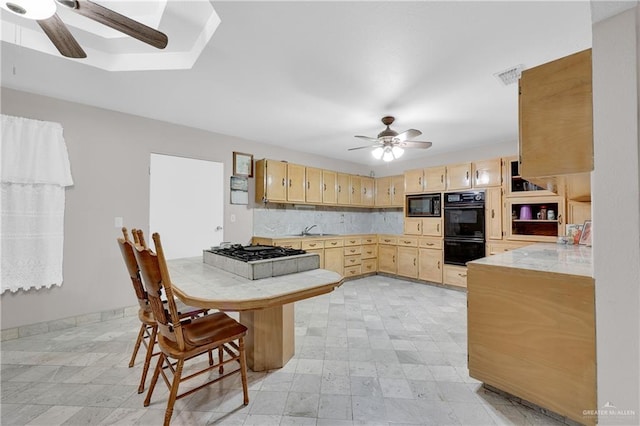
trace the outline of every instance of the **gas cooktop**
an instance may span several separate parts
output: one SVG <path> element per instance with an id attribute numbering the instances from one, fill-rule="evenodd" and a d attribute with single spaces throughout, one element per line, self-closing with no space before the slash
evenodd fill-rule
<path id="1" fill-rule="evenodd" d="M 228 247 L 212 249 L 211 252 L 220 255 L 234 259 L 246 262 L 269 259 L 305 254 L 305 250 L 273 246 L 257 245 L 243 246 L 239 244 L 235 244 Z"/>

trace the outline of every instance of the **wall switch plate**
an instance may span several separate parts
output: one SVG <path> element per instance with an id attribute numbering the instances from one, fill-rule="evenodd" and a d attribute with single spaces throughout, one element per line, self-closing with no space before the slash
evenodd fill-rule
<path id="1" fill-rule="evenodd" d="M 114 222 L 114 227 L 117 228 L 122 228 L 123 226 L 123 217 L 115 217 Z"/>
<path id="2" fill-rule="evenodd" d="M 230 220 L 232 223 L 236 221 L 236 216 L 235 214 L 231 214 L 230 216 Z"/>

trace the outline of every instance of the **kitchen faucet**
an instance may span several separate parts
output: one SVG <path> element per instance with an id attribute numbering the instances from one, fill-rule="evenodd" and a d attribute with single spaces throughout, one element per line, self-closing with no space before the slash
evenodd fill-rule
<path id="1" fill-rule="evenodd" d="M 315 224 L 304 228 L 301 234 L 304 235 L 308 235 L 311 230 L 312 229 L 318 225 L 316 225 Z"/>

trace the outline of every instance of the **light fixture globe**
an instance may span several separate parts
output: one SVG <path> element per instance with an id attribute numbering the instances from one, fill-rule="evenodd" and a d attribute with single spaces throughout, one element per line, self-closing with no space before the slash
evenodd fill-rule
<path id="1" fill-rule="evenodd" d="M 384 151 L 385 150 L 381 147 L 376 147 L 372 152 L 372 156 L 377 160 L 381 159 L 383 155 Z"/>
<path id="2" fill-rule="evenodd" d="M 394 158 L 393 152 L 392 151 L 390 147 L 385 147 L 384 152 L 382 157 L 383 161 L 388 162 L 392 161 Z"/>
<path id="3" fill-rule="evenodd" d="M 54 0 L 0 0 L 0 7 L 16 15 L 24 17 L 28 19 L 37 20 L 44 20 L 49 18 L 55 14 L 56 10 L 56 4 Z"/>
<path id="4" fill-rule="evenodd" d="M 404 153 L 404 149 L 398 146 L 394 146 L 392 149 L 392 153 L 395 159 L 396 159 L 400 158 L 403 154 Z"/>

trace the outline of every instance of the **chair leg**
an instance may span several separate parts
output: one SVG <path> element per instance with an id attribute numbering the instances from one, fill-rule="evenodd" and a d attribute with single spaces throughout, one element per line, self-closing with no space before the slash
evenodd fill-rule
<path id="1" fill-rule="evenodd" d="M 218 348 L 218 356 L 220 365 L 219 370 L 219 374 L 223 374 L 224 372 L 224 367 L 222 364 L 223 359 L 224 355 L 223 352 L 223 348 L 221 344 Z"/>
<path id="2" fill-rule="evenodd" d="M 243 402 L 245 406 L 249 403 L 248 389 L 247 378 L 247 370 L 245 352 L 244 342 L 244 338 L 240 336 L 239 341 L 239 355 L 240 361 L 241 377 L 243 389 L 243 394 L 244 400 Z"/>
<path id="3" fill-rule="evenodd" d="M 137 338 L 132 355 L 132 356 L 129 363 L 129 368 L 133 367 L 134 366 L 136 357 L 139 349 L 144 337 L 144 334 L 146 330 L 146 325 L 142 322 L 141 325 Z"/>
<path id="4" fill-rule="evenodd" d="M 149 406 L 151 397 L 153 392 L 164 363 L 165 359 L 166 359 L 164 354 L 160 353 L 152 379 L 145 399 L 143 405 L 145 407 Z"/>
<path id="5" fill-rule="evenodd" d="M 181 377 L 184 364 L 184 359 L 180 358 L 177 362 L 176 367 L 174 374 L 167 407 L 165 414 L 164 422 L 164 426 L 169 426 L 173 411 L 174 405 L 176 400 Z"/>
<path id="6" fill-rule="evenodd" d="M 147 345 L 147 351 L 144 364 L 140 382 L 138 390 L 138 394 L 143 393 L 145 384 L 146 378 L 155 346 L 156 339 L 157 335 L 157 324 L 154 324 L 151 328 L 151 332 L 150 339 Z"/>

